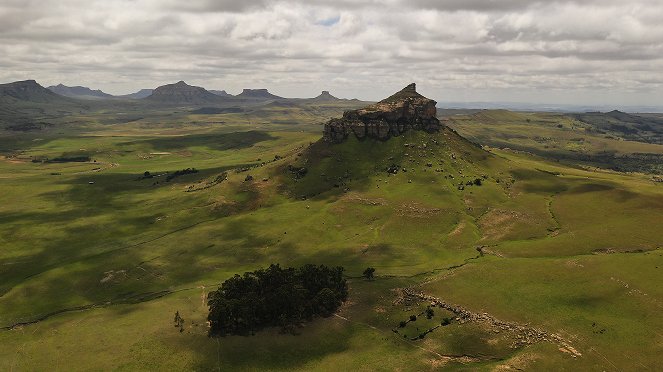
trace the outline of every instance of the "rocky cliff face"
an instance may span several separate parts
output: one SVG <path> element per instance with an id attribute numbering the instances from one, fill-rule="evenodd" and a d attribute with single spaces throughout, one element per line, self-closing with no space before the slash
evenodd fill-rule
<path id="1" fill-rule="evenodd" d="M 442 126 L 436 116 L 436 102 L 423 96 L 416 92 L 416 85 L 412 83 L 399 92 L 384 100 L 362 109 L 345 112 L 342 118 L 330 120 L 324 127 L 323 140 L 332 143 L 341 143 L 351 135 L 355 135 L 359 139 L 372 138 L 382 140 L 386 140 L 392 137 L 400 135 L 409 130 L 421 130 L 429 132 L 437 132 Z"/>

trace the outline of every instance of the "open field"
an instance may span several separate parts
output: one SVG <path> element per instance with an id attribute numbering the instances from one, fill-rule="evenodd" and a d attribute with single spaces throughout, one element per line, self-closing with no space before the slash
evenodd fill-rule
<path id="1" fill-rule="evenodd" d="M 639 172 L 663 174 L 663 121 L 660 114 L 646 114 L 632 115 L 615 111 L 608 113 L 569 114 L 551 113 L 523 113 L 500 110 L 475 110 L 467 112 L 450 112 L 448 123 L 462 135 L 478 143 L 495 147 L 508 148 L 529 152 L 571 164 L 580 164 L 626 172 Z"/>
<path id="2" fill-rule="evenodd" d="M 385 142 L 352 140 L 333 146 L 318 143 L 323 117 L 339 115 L 342 106 L 291 108 L 263 108 L 250 113 L 151 115 L 132 121 L 113 120 L 111 115 L 96 113 L 72 119 L 89 124 L 25 133 L 4 130 L 0 174 L 0 343 L 0 369 L 12 371 L 117 369 L 132 370 L 291 370 L 508 370 L 656 370 L 663 347 L 661 272 L 663 186 L 649 176 L 573 166 L 508 149 L 483 150 L 446 128 L 438 134 L 410 133 Z M 309 263 L 345 266 L 351 296 L 337 315 L 307 324 L 294 337 L 271 329 L 251 337 L 207 338 L 205 295 L 233 274 L 264 267 L 272 263 L 293 266 Z M 659 145 L 586 136 L 587 152 L 609 147 L 625 153 L 644 151 L 663 154 Z M 430 301 L 404 294 L 403 287 L 437 298 L 469 313 L 454 312 L 435 305 L 432 320 L 422 315 Z M 562 123 L 570 127 L 560 133 L 556 125 L 543 135 L 563 148 L 570 146 L 573 123 Z M 361 279 L 363 269 L 375 266 L 377 278 L 371 282 Z M 186 320 L 184 333 L 172 325 L 176 310 Z M 52 163 L 52 159 L 88 156 L 90 161 Z M 516 124 L 508 124 L 509 133 L 523 130 Z M 468 134 L 483 130 L 463 125 Z M 413 314 L 417 320 L 398 327 Z M 295 169 L 307 168 L 301 178 Z M 397 165 L 396 175 L 386 172 Z M 448 317 L 451 324 L 438 327 Z M 198 172 L 176 172 L 191 168 Z"/>

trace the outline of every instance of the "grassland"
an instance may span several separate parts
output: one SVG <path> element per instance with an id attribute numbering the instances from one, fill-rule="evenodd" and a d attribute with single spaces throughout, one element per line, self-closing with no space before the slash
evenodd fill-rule
<path id="1" fill-rule="evenodd" d="M 337 114 L 343 107 L 265 107 L 249 112 L 208 115 L 159 112 L 126 122 L 109 112 L 69 118 L 86 126 L 68 125 L 35 133 L 4 132 L 3 158 L 0 164 L 0 315 L 0 370 L 292 370 L 500 370 L 516 368 L 534 370 L 655 370 L 663 347 L 660 313 L 663 297 L 660 287 L 663 191 L 649 176 L 570 166 L 509 149 L 482 149 L 447 129 L 438 134 L 412 133 L 384 142 L 350 140 L 340 145 L 310 144 L 320 139 L 320 118 Z M 345 266 L 351 295 L 336 316 L 308 323 L 294 337 L 270 329 L 254 337 L 207 338 L 205 295 L 231 275 L 272 264 L 295 266 L 311 262 Z M 404 298 L 402 288 L 412 288 L 469 311 L 560 337 L 551 341 L 521 342 L 526 335 L 515 328 L 506 331 L 485 320 L 466 321 L 454 313 L 435 306 L 432 320 L 422 316 L 428 302 Z M 91 162 L 54 163 L 31 160 L 65 156 L 90 155 Z M 362 280 L 361 273 L 368 265 L 377 268 L 375 281 Z M 164 181 L 170 173 L 192 167 L 200 171 Z M 172 325 L 176 310 L 186 320 L 184 333 Z M 419 334 L 440 324 L 444 317 L 453 320 L 418 340 Z M 386 172 L 391 165 L 398 165 L 397 175 Z M 302 178 L 292 167 L 308 169 Z M 412 314 L 418 319 L 398 328 Z M 479 178 L 482 186 L 466 184 Z M 143 178 L 145 170 L 157 177 Z"/>
<path id="2" fill-rule="evenodd" d="M 540 113 L 524 113 L 501 110 L 481 110 L 477 112 L 452 114 L 449 118 L 448 124 L 465 137 L 483 145 L 524 151 L 561 161 L 568 165 L 581 165 L 615 170 L 623 172 L 640 172 L 658 174 L 663 174 L 663 122 L 658 115 L 631 115 L 618 112 L 582 114 Z M 631 121 L 622 122 L 620 118 Z"/>

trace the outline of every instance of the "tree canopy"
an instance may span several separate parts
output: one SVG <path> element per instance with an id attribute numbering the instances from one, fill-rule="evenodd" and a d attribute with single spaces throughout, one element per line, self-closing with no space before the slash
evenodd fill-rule
<path id="1" fill-rule="evenodd" d="M 323 265 L 305 265 L 299 268 L 282 268 L 277 264 L 272 264 L 268 268 L 245 273 L 241 276 L 237 274 L 223 283 L 219 289 L 210 293 L 208 297 L 210 331 L 209 336 L 222 336 L 234 334 L 244 335 L 252 333 L 266 327 L 277 326 L 287 328 L 318 316 L 326 317 L 332 315 L 348 297 L 348 289 L 346 281 L 343 277 L 343 267 L 330 268 Z"/>

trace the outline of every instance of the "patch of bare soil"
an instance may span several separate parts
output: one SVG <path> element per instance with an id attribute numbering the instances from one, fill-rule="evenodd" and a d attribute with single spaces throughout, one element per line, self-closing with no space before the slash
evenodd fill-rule
<path id="1" fill-rule="evenodd" d="M 496 209 L 492 209 L 482 216 L 479 221 L 479 226 L 483 235 L 482 240 L 499 240 L 503 238 L 514 229 L 517 224 L 527 222 L 530 218 L 530 216 L 522 212 Z"/>
<path id="2" fill-rule="evenodd" d="M 364 205 L 377 206 L 381 206 L 388 205 L 387 200 L 382 198 L 368 198 L 362 197 L 359 193 L 351 192 L 344 195 L 340 200 L 343 201 L 348 201 L 353 202 Z"/>
<path id="3" fill-rule="evenodd" d="M 461 221 L 456 227 L 456 228 L 447 235 L 450 237 L 454 237 L 460 235 L 464 230 L 466 226 L 466 222 L 465 221 Z"/>
<path id="4" fill-rule="evenodd" d="M 403 204 L 396 209 L 397 214 L 404 217 L 417 218 L 423 218 L 435 216 L 441 212 L 441 209 L 428 207 L 417 203 L 411 203 L 407 204 Z"/>

